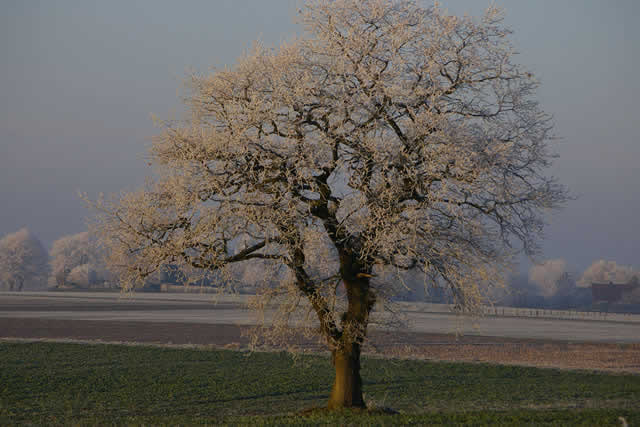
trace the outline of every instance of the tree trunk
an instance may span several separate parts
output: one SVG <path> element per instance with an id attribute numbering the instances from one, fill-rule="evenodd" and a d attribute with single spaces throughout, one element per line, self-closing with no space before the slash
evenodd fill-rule
<path id="1" fill-rule="evenodd" d="M 351 408 L 366 408 L 362 393 L 362 382 L 360 374 L 360 360 L 361 346 L 366 334 L 369 314 L 375 301 L 375 297 L 370 288 L 369 279 L 371 277 L 369 268 L 361 263 L 350 251 L 342 250 L 340 254 L 341 267 L 340 271 L 347 295 L 348 305 L 347 310 L 343 315 L 341 323 L 341 333 L 336 346 L 332 351 L 332 359 L 335 370 L 335 378 L 328 404 L 328 409 Z"/>
<path id="2" fill-rule="evenodd" d="M 360 345 L 355 342 L 343 348 L 337 349 L 332 352 L 332 359 L 335 370 L 335 378 L 328 404 L 328 409 L 335 409 L 355 407 L 364 409 L 365 405 L 362 393 L 362 382 L 360 374 Z"/>

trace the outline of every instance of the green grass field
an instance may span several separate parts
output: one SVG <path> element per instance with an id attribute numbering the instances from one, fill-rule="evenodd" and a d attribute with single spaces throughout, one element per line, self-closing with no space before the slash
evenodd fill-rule
<path id="1" fill-rule="evenodd" d="M 364 389 L 370 406 L 389 407 L 399 411 L 399 415 L 345 413 L 329 415 L 319 412 L 304 416 L 297 413 L 302 409 L 321 406 L 326 402 L 332 380 L 330 361 L 323 356 L 300 356 L 293 359 L 290 355 L 275 353 L 244 353 L 231 351 L 163 348 L 159 347 L 46 343 L 6 343 L 0 343 L 0 425 L 23 424 L 51 425 L 136 424 L 247 424 L 272 425 L 293 424 L 392 425 L 405 424 L 428 425 L 620 425 L 618 417 L 623 415 L 631 426 L 640 424 L 640 376 L 473 364 L 388 360 L 367 358 L 363 360 Z"/>

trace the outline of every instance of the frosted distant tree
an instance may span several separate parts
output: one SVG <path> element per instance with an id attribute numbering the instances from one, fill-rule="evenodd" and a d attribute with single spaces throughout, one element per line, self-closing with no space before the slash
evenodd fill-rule
<path id="1" fill-rule="evenodd" d="M 50 253 L 51 276 L 49 281 L 52 285 L 60 287 L 70 285 L 85 287 L 99 279 L 103 280 L 107 279 L 108 275 L 104 265 L 104 261 L 97 245 L 88 232 L 82 232 L 76 234 L 64 236 L 55 241 L 52 246 Z"/>
<path id="2" fill-rule="evenodd" d="M 91 268 L 90 264 L 86 263 L 77 266 L 70 270 L 67 277 L 67 281 L 75 286 L 84 288 L 88 287 L 96 281 L 96 276 L 95 271 Z"/>
<path id="3" fill-rule="evenodd" d="M 635 270 L 633 267 L 621 265 L 614 261 L 609 261 L 602 259 L 594 262 L 586 269 L 578 283 L 584 286 L 589 286 L 593 283 L 609 283 L 609 282 L 625 284 L 631 282 L 634 277 L 640 277 L 640 271 Z"/>
<path id="4" fill-rule="evenodd" d="M 0 289 L 12 291 L 33 290 L 46 288 L 46 280 L 48 273 L 48 256 L 40 241 L 26 228 L 23 228 L 18 231 L 7 235 L 0 240 Z"/>
<path id="5" fill-rule="evenodd" d="M 75 268 L 81 265 L 89 263 L 89 232 L 83 232 L 77 234 L 65 236 L 55 241 L 52 246 L 50 253 L 51 274 L 57 286 L 65 286 L 67 283 L 67 278 L 70 272 Z"/>
<path id="6" fill-rule="evenodd" d="M 538 84 L 530 72 L 513 63 L 514 52 L 499 9 L 489 8 L 481 19 L 451 17 L 436 7 L 424 9 L 414 1 L 364 0 L 308 1 L 303 14 L 305 37 L 272 50 L 257 46 L 232 68 L 189 78 L 188 115 L 185 120 L 164 122 L 164 132 L 154 140 L 150 154 L 157 167 L 157 179 L 138 191 L 96 202 L 102 241 L 110 250 L 110 265 L 119 271 L 123 285 L 131 288 L 164 265 L 180 263 L 211 271 L 224 271 L 229 265 L 258 259 L 269 261 L 261 275 L 276 278 L 276 286 L 263 286 L 256 300 L 259 306 L 277 301 L 274 330 L 306 320 L 327 341 L 336 373 L 328 407 L 364 407 L 360 370 L 360 353 L 373 308 L 403 288 L 401 281 L 380 280 L 380 272 L 419 271 L 426 283 L 447 288 L 459 306 L 472 307 L 479 302 L 485 285 L 497 279 L 516 242 L 530 254 L 543 227 L 542 213 L 566 201 L 565 190 L 544 173 L 553 157 L 548 148 L 552 123 L 533 97 Z"/>
<path id="7" fill-rule="evenodd" d="M 561 284 L 566 275 L 566 261 L 562 259 L 553 259 L 551 260 L 547 260 L 531 267 L 529 271 L 529 281 L 537 286 L 540 294 L 545 297 L 550 297 L 556 294 L 560 289 Z"/>

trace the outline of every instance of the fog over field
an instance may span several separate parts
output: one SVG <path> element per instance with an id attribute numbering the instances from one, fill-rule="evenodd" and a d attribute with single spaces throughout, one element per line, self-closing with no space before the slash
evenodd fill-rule
<path id="1" fill-rule="evenodd" d="M 56 239 L 48 255 L 36 236 L 27 229 L 23 229 L 0 238 L 0 291 L 33 291 L 51 289 L 118 289 L 118 277 L 106 267 L 104 258 L 93 237 L 87 231 Z M 591 293 L 591 283 L 635 283 L 640 277 L 640 272 L 629 266 L 618 265 L 615 261 L 597 260 L 582 273 L 569 272 L 565 259 L 551 259 L 532 266 L 527 275 L 514 275 L 508 280 L 506 288 L 494 289 L 488 297 L 486 303 L 505 306 L 556 309 L 603 310 L 602 306 L 595 308 Z M 263 273 L 268 267 L 258 261 L 247 265 L 241 264 L 232 270 L 232 283 L 215 275 L 209 276 L 208 280 L 191 285 L 191 291 L 220 292 L 223 285 L 229 291 L 234 289 L 242 293 L 255 293 L 263 279 Z M 419 277 L 407 275 L 402 279 L 392 274 L 378 280 L 403 280 L 406 289 L 393 298 L 400 301 L 423 301 L 439 303 L 450 302 L 447 295 L 437 288 L 432 288 Z M 145 290 L 180 292 L 189 286 L 189 272 L 174 271 L 154 275 L 147 282 Z M 638 312 L 640 305 L 640 289 L 635 289 L 622 311 Z M 331 256 L 319 249 L 313 256 L 320 257 Z M 621 307 L 607 306 L 606 311 L 621 311 Z"/>
<path id="2" fill-rule="evenodd" d="M 254 313 L 246 308 L 247 297 L 233 295 L 189 294 L 164 294 L 142 293 L 127 296 L 111 293 L 92 293 L 86 292 L 12 293 L 0 292 L 0 318 L 25 319 L 48 319 L 105 321 L 168 323 L 188 323 L 196 325 L 254 325 L 259 322 Z M 638 343 L 640 339 L 637 330 L 640 326 L 640 315 L 592 313 L 579 313 L 563 311 L 517 310 L 496 307 L 487 310 L 485 316 L 460 316 L 452 312 L 450 307 L 445 305 L 413 303 L 401 304 L 397 307 L 404 323 L 403 332 L 476 335 L 486 336 L 583 342 Z M 385 325 L 384 314 L 374 312 L 371 327 L 375 330 L 380 324 Z M 267 320 L 271 311 L 267 310 Z"/>

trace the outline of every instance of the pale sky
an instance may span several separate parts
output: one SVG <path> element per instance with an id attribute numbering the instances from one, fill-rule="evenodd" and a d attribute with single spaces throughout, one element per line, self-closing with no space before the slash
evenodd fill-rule
<path id="1" fill-rule="evenodd" d="M 87 212 L 77 195 L 80 190 L 95 197 L 99 192 L 110 193 L 139 186 L 150 172 L 143 157 L 150 138 L 156 131 L 150 118 L 152 112 L 162 118 L 180 115 L 179 88 L 187 70 L 206 71 L 209 67 L 229 65 L 256 39 L 275 45 L 300 31 L 294 23 L 297 0 L 121 1 L 38 1 L 4 0 L 0 2 L 0 237 L 26 226 L 48 246 L 59 236 L 84 231 Z M 544 247 L 544 258 L 565 258 L 571 271 L 582 272 L 592 261 L 602 258 L 640 268 L 640 53 L 640 28 L 635 21 L 640 14 L 640 3 L 636 0 L 499 0 L 494 3 L 506 9 L 506 24 L 514 30 L 514 42 L 520 54 L 517 61 L 529 67 L 543 82 L 537 96 L 545 110 L 554 115 L 559 141 L 553 143 L 560 157 L 550 173 L 557 176 L 579 198 L 550 216 Z M 452 13 L 479 15 L 489 3 L 481 0 L 453 0 L 439 2 Z"/>

